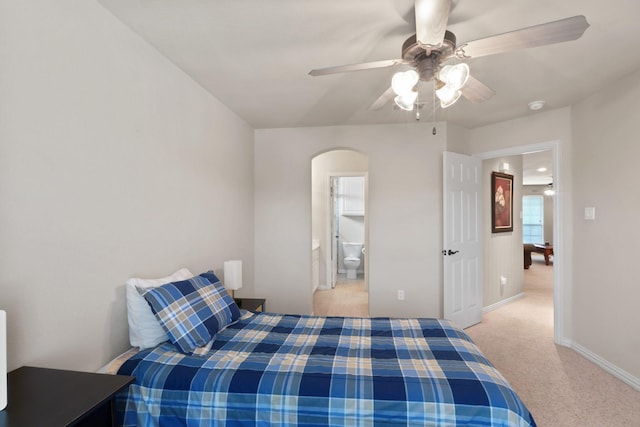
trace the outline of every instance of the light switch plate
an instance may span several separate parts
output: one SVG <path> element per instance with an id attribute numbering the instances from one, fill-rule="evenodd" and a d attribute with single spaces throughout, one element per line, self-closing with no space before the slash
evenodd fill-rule
<path id="1" fill-rule="evenodd" d="M 584 219 L 587 220 L 595 220 L 595 207 L 585 207 L 584 210 Z"/>

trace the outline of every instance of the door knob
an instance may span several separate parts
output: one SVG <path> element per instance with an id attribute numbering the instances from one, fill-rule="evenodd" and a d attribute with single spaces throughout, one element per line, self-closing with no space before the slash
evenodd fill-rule
<path id="1" fill-rule="evenodd" d="M 459 252 L 460 251 L 455 250 L 457 251 L 448 250 L 447 254 L 449 255 L 453 255 Z"/>

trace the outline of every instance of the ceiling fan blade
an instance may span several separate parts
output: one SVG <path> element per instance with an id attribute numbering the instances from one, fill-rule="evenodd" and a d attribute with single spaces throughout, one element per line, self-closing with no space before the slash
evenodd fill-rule
<path id="1" fill-rule="evenodd" d="M 571 17 L 563 19 L 492 36 L 462 44 L 458 48 L 456 52 L 459 57 L 470 58 L 474 58 L 506 52 L 518 49 L 524 49 L 579 39 L 589 26 L 589 24 L 583 15 Z"/>
<path id="2" fill-rule="evenodd" d="M 384 107 L 390 100 L 394 98 L 396 94 L 395 93 L 392 88 L 393 87 L 389 87 L 369 108 L 371 110 L 378 110 Z"/>
<path id="3" fill-rule="evenodd" d="M 352 64 L 329 67 L 311 70 L 308 74 L 312 76 L 319 76 L 347 72 L 358 71 L 370 69 L 389 67 L 404 63 L 403 59 L 394 59 L 392 60 L 387 60 L 363 63 Z"/>
<path id="4" fill-rule="evenodd" d="M 467 82 L 461 90 L 463 96 L 473 103 L 480 103 L 486 101 L 495 95 L 495 91 L 487 86 L 483 83 L 470 75 Z"/>
<path id="5" fill-rule="evenodd" d="M 451 0 L 415 0 L 416 32 L 416 37 L 419 44 L 423 46 L 438 46 L 443 43 L 451 6 Z"/>

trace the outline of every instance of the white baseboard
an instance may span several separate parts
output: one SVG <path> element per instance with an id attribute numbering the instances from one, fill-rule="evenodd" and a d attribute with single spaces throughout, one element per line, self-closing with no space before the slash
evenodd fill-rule
<path id="1" fill-rule="evenodd" d="M 345 269 L 338 269 L 337 272 L 339 274 L 346 274 L 347 272 L 347 270 Z M 356 269 L 357 274 L 364 274 L 364 270 L 360 268 L 357 271 Z"/>
<path id="2" fill-rule="evenodd" d="M 627 384 L 636 390 L 640 392 L 640 378 L 635 377 L 629 373 L 580 345 L 572 342 L 571 348 L 579 354 L 597 365 L 606 371 Z"/>
<path id="3" fill-rule="evenodd" d="M 525 295 L 524 293 L 520 293 L 513 296 L 493 304 L 485 307 L 483 307 L 483 314 L 490 312 L 499 308 L 514 301 L 524 297 Z"/>
<path id="4" fill-rule="evenodd" d="M 557 337 L 554 341 L 556 344 L 561 346 L 569 348 L 573 348 L 573 341 L 565 337 Z"/>
<path id="5" fill-rule="evenodd" d="M 572 349 L 585 358 L 603 369 L 607 372 L 624 382 L 636 390 L 640 392 L 640 379 L 627 372 L 584 347 L 564 337 L 554 341 L 558 344 Z M 483 313 L 487 313 L 523 297 L 526 295 L 523 292 L 514 296 L 485 307 L 483 309 Z"/>

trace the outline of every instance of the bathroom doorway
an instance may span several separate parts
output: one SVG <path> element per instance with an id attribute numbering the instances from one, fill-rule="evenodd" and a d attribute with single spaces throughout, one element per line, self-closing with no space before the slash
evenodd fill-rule
<path id="1" fill-rule="evenodd" d="M 330 205 L 331 227 L 330 236 L 332 240 L 331 263 L 331 288 L 335 288 L 339 279 L 344 282 L 364 281 L 365 271 L 365 257 L 366 251 L 365 240 L 365 224 L 366 216 L 365 202 L 366 176 L 362 175 L 348 176 L 330 176 Z"/>
<path id="2" fill-rule="evenodd" d="M 312 259 L 314 283 L 312 287 L 314 314 L 321 315 L 352 316 L 367 317 L 369 313 L 368 309 L 368 262 L 367 251 L 368 225 L 367 214 L 368 192 L 368 156 L 352 150 L 334 150 L 315 157 L 312 162 Z"/>

